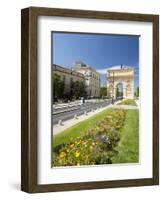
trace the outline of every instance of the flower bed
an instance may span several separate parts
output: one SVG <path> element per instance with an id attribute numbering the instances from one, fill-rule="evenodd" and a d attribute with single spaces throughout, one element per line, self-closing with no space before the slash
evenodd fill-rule
<path id="1" fill-rule="evenodd" d="M 117 146 L 120 139 L 120 135 L 119 132 L 124 123 L 125 118 L 125 114 L 126 114 L 124 110 L 112 110 L 104 119 L 99 121 L 95 126 L 88 130 L 86 132 L 83 136 L 79 137 L 78 136 L 75 140 L 71 141 L 71 137 L 69 143 L 56 146 L 53 150 L 53 165 L 56 166 L 60 166 L 89 165 L 108 164 L 112 164 L 112 159 L 111 161 L 112 156 L 116 154 L 115 147 Z"/>

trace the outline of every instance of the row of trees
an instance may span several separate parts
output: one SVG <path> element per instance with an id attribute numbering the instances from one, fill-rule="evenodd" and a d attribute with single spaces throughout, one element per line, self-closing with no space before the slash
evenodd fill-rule
<path id="1" fill-rule="evenodd" d="M 86 91 L 86 87 L 83 81 L 79 81 L 71 82 L 70 85 L 66 85 L 64 81 L 62 80 L 58 74 L 54 73 L 53 76 L 53 100 L 55 101 L 57 99 L 71 100 L 74 99 L 80 99 L 80 97 L 86 97 L 87 95 Z M 104 98 L 107 97 L 107 88 L 106 86 L 102 86 L 101 88 L 100 86 L 100 98 Z M 116 92 L 116 96 L 123 96 L 123 92 L 117 87 Z M 139 87 L 137 87 L 135 92 L 135 96 L 139 97 Z"/>
<path id="2" fill-rule="evenodd" d="M 85 97 L 86 95 L 86 90 L 85 85 L 83 81 L 79 81 L 71 82 L 70 85 L 66 85 L 64 81 L 62 80 L 58 74 L 54 73 L 52 78 L 53 80 L 53 101 L 56 101 L 58 99 L 70 100 L 75 99 L 79 99 L 81 97 Z"/>

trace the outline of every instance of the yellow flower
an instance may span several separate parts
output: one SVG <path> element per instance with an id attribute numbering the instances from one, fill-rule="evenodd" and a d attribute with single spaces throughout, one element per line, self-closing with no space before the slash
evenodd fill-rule
<path id="1" fill-rule="evenodd" d="M 71 148 L 74 147 L 74 144 L 71 144 L 70 146 Z"/>
<path id="2" fill-rule="evenodd" d="M 80 154 L 81 153 L 77 151 L 75 154 L 75 157 L 78 158 Z"/>
<path id="3" fill-rule="evenodd" d="M 77 166 L 80 166 L 80 163 L 77 163 Z"/>
<path id="4" fill-rule="evenodd" d="M 80 144 L 81 141 L 78 141 L 77 144 Z"/>
<path id="5" fill-rule="evenodd" d="M 59 156 L 61 158 L 65 157 L 66 155 L 66 153 L 65 152 L 61 152 Z"/>

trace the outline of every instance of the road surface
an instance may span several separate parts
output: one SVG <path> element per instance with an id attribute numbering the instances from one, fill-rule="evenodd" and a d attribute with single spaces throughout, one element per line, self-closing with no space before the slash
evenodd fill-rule
<path id="1" fill-rule="evenodd" d="M 58 124 L 59 120 L 65 121 L 81 115 L 85 113 L 87 113 L 93 110 L 98 109 L 98 108 L 107 106 L 111 104 L 111 100 L 106 100 L 102 102 L 88 102 L 83 104 L 71 106 L 69 106 L 61 108 L 56 108 L 58 109 L 53 108 L 53 117 L 52 122 L 53 120 L 53 125 Z"/>

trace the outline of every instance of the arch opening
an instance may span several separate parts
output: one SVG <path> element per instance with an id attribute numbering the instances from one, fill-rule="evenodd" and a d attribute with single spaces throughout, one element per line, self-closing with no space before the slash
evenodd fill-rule
<path id="1" fill-rule="evenodd" d="M 123 84 L 122 83 L 118 83 L 116 86 L 116 99 L 118 100 L 123 99 Z"/>

